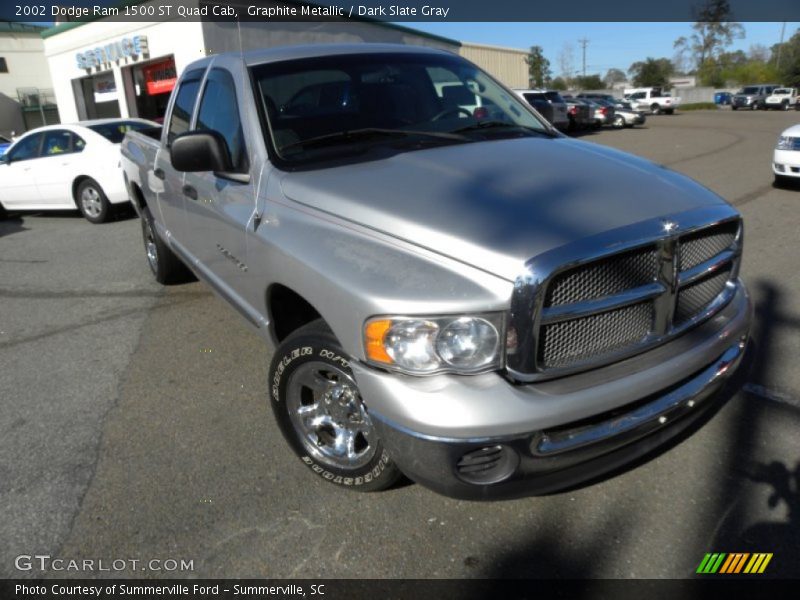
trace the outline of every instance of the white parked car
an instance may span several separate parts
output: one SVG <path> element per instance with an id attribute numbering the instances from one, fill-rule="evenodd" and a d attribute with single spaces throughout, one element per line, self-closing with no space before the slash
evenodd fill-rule
<path id="1" fill-rule="evenodd" d="M 782 132 L 778 140 L 774 153 L 772 168 L 775 176 L 775 180 L 776 184 L 786 183 L 791 180 L 800 181 L 800 124 L 791 127 Z"/>
<path id="2" fill-rule="evenodd" d="M 33 130 L 18 138 L 0 158 L 0 210 L 58 210 L 78 208 L 89 222 L 101 223 L 112 215 L 112 206 L 129 201 L 120 166 L 120 144 L 126 131 L 159 127 L 156 123 L 141 119 L 102 119 L 67 125 L 52 125 Z"/>

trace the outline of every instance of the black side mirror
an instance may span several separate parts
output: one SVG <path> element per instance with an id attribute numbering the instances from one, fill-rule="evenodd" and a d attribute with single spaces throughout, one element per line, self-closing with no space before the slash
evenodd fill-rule
<path id="1" fill-rule="evenodd" d="M 171 164 L 176 170 L 184 172 L 229 172 L 233 170 L 226 141 L 220 133 L 212 130 L 185 132 L 175 137 L 171 145 Z"/>

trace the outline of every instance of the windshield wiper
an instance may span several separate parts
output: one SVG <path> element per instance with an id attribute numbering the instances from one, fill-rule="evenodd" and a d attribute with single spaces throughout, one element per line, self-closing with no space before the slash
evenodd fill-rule
<path id="1" fill-rule="evenodd" d="M 384 128 L 363 128 L 322 135 L 297 141 L 281 147 L 281 152 L 297 147 L 311 148 L 317 146 L 334 145 L 338 143 L 345 143 L 383 137 L 396 137 L 405 138 L 418 136 L 461 142 L 472 142 L 469 138 L 453 132 L 434 132 L 414 130 L 404 130 Z"/>
<path id="2" fill-rule="evenodd" d="M 544 129 L 538 129 L 523 125 L 496 120 L 489 120 L 487 121 L 478 121 L 470 125 L 451 131 L 450 133 L 456 134 L 493 128 L 507 128 L 520 129 L 532 133 L 549 137 L 557 137 L 557 134 Z"/>

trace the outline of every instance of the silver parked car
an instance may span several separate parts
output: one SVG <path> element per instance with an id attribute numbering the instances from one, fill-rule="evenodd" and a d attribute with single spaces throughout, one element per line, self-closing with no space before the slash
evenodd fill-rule
<path id="1" fill-rule="evenodd" d="M 621 467 L 661 446 L 721 403 L 714 400 L 743 357 L 751 320 L 751 302 L 739 275 L 743 240 L 741 215 L 730 204 L 687 177 L 637 157 L 561 135 L 514 93 L 472 64 L 449 52 L 408 46 L 359 44 L 302 46 L 204 57 L 187 66 L 172 94 L 162 132 L 128 132 L 123 145 L 123 174 L 141 222 L 147 262 L 158 282 L 173 282 L 188 266 L 274 348 L 263 393 L 289 446 L 314 475 L 343 488 L 368 491 L 390 487 L 401 473 L 443 494 L 479 500 L 559 490 Z"/>
<path id="2" fill-rule="evenodd" d="M 617 100 L 614 104 L 615 111 L 614 124 L 617 128 L 630 127 L 634 127 L 637 125 L 644 125 L 646 121 L 646 115 L 643 111 L 633 108 L 630 102 Z"/>

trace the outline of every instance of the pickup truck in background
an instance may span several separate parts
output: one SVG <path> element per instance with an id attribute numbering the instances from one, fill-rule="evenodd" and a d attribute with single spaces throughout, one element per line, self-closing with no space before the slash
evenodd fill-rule
<path id="1" fill-rule="evenodd" d="M 764 105 L 764 109 L 777 109 L 787 111 L 791 109 L 800 110 L 800 103 L 798 103 L 798 96 L 796 88 L 791 88 L 783 87 L 781 88 L 775 88 L 770 95 L 765 98 Z"/>
<path id="2" fill-rule="evenodd" d="M 680 101 L 680 97 L 673 97 L 668 93 L 663 92 L 662 88 L 656 87 L 644 87 L 642 88 L 630 88 L 624 90 L 624 98 L 631 103 L 634 108 L 638 110 L 649 110 L 651 114 L 673 114 L 675 110 L 679 107 Z"/>
<path id="3" fill-rule="evenodd" d="M 313 473 L 332 484 L 363 491 L 387 488 L 402 474 L 441 493 L 462 498 L 487 499 L 553 491 L 597 477 L 657 449 L 720 404 L 722 386 L 735 373 L 745 349 L 753 309 L 738 275 L 743 241 L 741 216 L 727 202 L 688 178 L 634 156 L 560 135 L 520 98 L 470 62 L 448 52 L 405 46 L 361 44 L 295 47 L 205 57 L 186 67 L 173 91 L 162 131 L 128 132 L 122 146 L 124 178 L 141 221 L 146 259 L 159 283 L 176 282 L 190 268 L 274 347 L 264 394 L 290 447 Z"/>
<path id="4" fill-rule="evenodd" d="M 731 106 L 732 110 L 744 109 L 757 110 L 765 107 L 767 97 L 771 95 L 773 91 L 780 86 L 772 84 L 758 84 L 754 85 L 744 86 L 741 90 L 734 95 L 731 101 Z"/>

